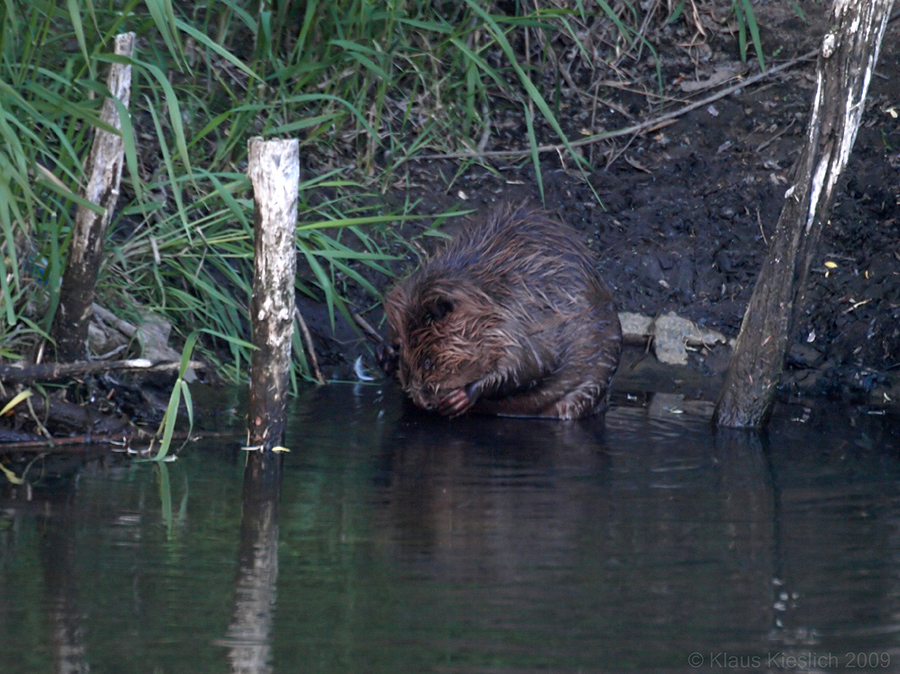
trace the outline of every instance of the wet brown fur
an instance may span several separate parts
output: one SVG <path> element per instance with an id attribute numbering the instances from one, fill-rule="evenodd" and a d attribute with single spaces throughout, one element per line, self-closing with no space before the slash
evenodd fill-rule
<path id="1" fill-rule="evenodd" d="M 453 417 L 470 411 L 503 415 L 574 419 L 604 411 L 608 386 L 619 362 L 621 331 L 611 292 L 597 273 L 595 259 L 569 227 L 527 207 L 507 207 L 493 213 L 486 223 L 471 225 L 386 296 L 385 306 L 397 373 L 401 385 L 417 406 Z"/>

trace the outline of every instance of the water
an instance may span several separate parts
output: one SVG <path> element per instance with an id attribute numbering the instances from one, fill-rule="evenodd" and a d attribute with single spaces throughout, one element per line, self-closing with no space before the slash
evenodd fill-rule
<path id="1" fill-rule="evenodd" d="M 900 418 L 851 407 L 783 411 L 765 435 L 713 433 L 701 413 L 671 396 L 614 406 L 604 422 L 565 423 L 477 418 L 449 421 L 405 414 L 394 390 L 332 386 L 308 390 L 294 405 L 278 506 L 242 494 L 242 454 L 233 440 L 220 440 L 187 447 L 177 462 L 160 466 L 104 455 L 35 460 L 28 472 L 33 487 L 0 487 L 0 672 L 341 672 L 489 672 L 900 671 Z M 23 461 L 7 466 L 21 475 Z"/>

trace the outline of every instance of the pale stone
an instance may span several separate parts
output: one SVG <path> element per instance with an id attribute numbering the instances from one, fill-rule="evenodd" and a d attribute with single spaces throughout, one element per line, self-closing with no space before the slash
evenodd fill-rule
<path id="1" fill-rule="evenodd" d="M 653 336 L 654 354 L 661 363 L 686 366 L 688 359 L 687 346 L 711 348 L 719 344 L 729 344 L 730 340 L 723 334 L 714 330 L 700 328 L 694 323 L 671 312 L 654 319 L 640 314 L 625 312 L 621 312 L 619 316 L 624 339 Z"/>

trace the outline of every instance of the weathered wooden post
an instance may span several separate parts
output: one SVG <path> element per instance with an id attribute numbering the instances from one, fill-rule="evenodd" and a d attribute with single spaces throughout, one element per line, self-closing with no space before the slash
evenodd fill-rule
<path id="1" fill-rule="evenodd" d="M 251 474 L 257 470 L 265 472 L 267 465 L 277 465 L 279 454 L 271 451 L 284 442 L 295 297 L 296 250 L 295 240 L 299 178 L 299 144 L 297 140 L 271 141 L 254 138 L 249 141 L 249 160 L 248 173 L 252 184 L 255 204 L 255 220 L 254 273 L 250 306 L 253 341 L 256 348 L 251 358 L 248 431 L 248 445 L 251 449 L 248 465 Z"/>
<path id="2" fill-rule="evenodd" d="M 254 203 L 254 273 L 250 306 L 252 337 L 256 349 L 251 357 L 247 460 L 244 471 L 239 566 L 235 587 L 232 617 L 228 632 L 232 671 L 271 672 L 271 631 L 277 593 L 281 452 L 272 451 L 284 442 L 295 297 L 296 248 L 295 243 L 299 181 L 299 142 L 252 138 L 249 143 L 248 174 L 253 187 Z"/>
<path id="3" fill-rule="evenodd" d="M 121 135 L 97 128 L 85 168 L 88 181 L 82 192 L 83 198 L 101 207 L 98 213 L 81 205 L 77 207 L 74 227 L 69 246 L 69 255 L 60 290 L 60 299 L 52 330 L 57 349 L 57 358 L 65 363 L 84 359 L 87 355 L 87 340 L 97 278 L 102 257 L 102 250 L 108 226 L 118 198 L 124 157 L 124 142 Z M 112 96 L 127 108 L 129 104 L 132 78 L 130 65 L 113 63 L 109 72 L 107 86 Z M 115 101 L 108 97 L 103 104 L 99 118 L 114 128 L 121 129 L 119 114 Z M 133 53 L 135 33 L 116 35 L 114 54 L 131 58 Z"/>
<path id="4" fill-rule="evenodd" d="M 804 300 L 809 270 L 815 258 L 821 233 L 828 216 L 835 188 L 853 147 L 893 0 L 835 0 L 831 29 L 824 37 L 817 64 L 817 87 L 805 144 L 793 170 L 793 184 L 790 188 L 766 259 L 745 314 L 732 358 L 714 415 L 716 424 L 727 427 L 759 427 L 765 423 L 771 411 L 793 327 Z"/>

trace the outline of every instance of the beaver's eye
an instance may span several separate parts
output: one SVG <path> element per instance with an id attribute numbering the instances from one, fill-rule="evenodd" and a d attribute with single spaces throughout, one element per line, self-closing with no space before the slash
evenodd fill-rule
<path id="1" fill-rule="evenodd" d="M 423 369 L 427 371 L 431 369 L 431 359 L 426 357 L 423 363 Z"/>

